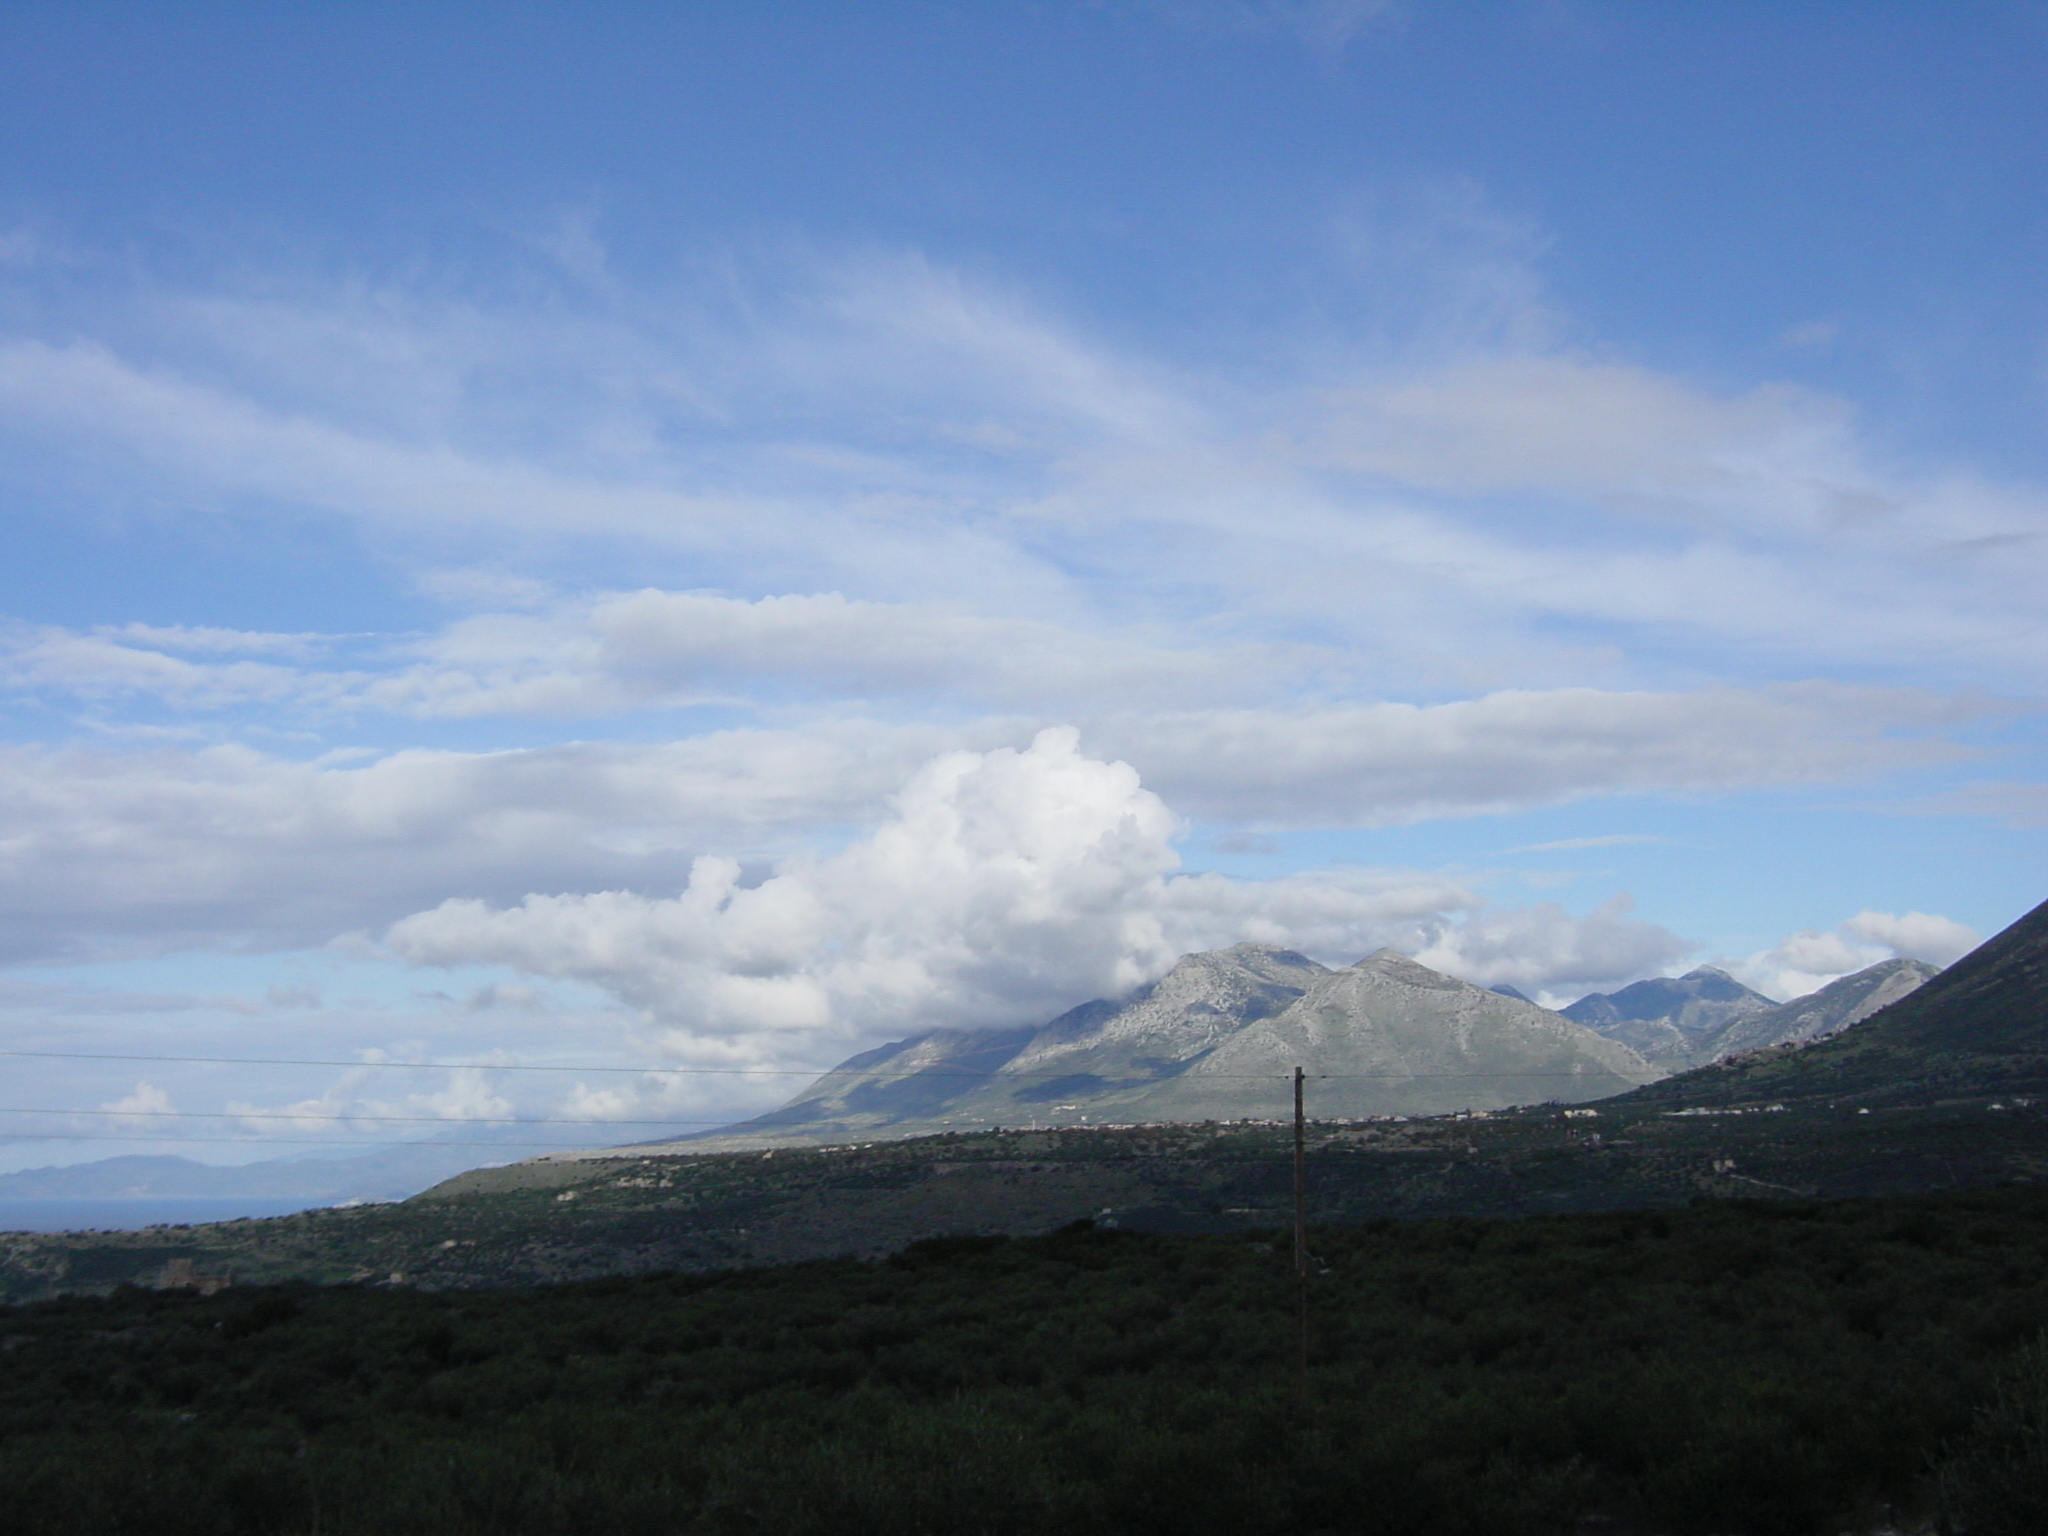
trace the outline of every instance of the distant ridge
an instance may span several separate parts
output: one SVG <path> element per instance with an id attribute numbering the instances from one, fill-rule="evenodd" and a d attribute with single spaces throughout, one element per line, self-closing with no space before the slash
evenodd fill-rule
<path id="1" fill-rule="evenodd" d="M 1684 1073 L 1628 1095 L 1637 1104 L 1700 1107 L 1764 1100 L 1830 1099 L 1858 1104 L 1921 1103 L 1989 1094 L 2048 1093 L 2048 903 L 2041 904 L 1947 969 L 1848 1028 L 1807 1045 L 1781 1045 Z"/>
<path id="2" fill-rule="evenodd" d="M 1655 978 L 1638 982 L 1610 994 L 1591 993 L 1561 1010 L 1563 1015 L 1628 1046 L 1651 1061 L 1675 1070 L 1714 1059 L 1710 1041 L 1739 1019 L 1775 1008 L 1773 1000 L 1747 987 L 1719 967 L 1703 966 L 1676 978 Z"/>

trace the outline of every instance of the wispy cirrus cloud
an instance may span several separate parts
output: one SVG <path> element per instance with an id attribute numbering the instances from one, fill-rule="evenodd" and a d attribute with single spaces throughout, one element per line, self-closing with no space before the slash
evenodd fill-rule
<path id="1" fill-rule="evenodd" d="M 1510 854 L 1538 852 L 1560 852 L 1667 842 L 1672 839 L 1658 834 L 1604 834 L 1592 836 L 1569 838 L 1517 846 L 1503 851 Z"/>
<path id="2" fill-rule="evenodd" d="M 1510 330 L 1442 352 L 1315 356 L 1253 386 L 1217 370 L 1112 344 L 1045 303 L 905 252 L 775 263 L 691 285 L 562 285 L 547 299 L 286 285 L 289 297 L 166 292 L 96 340 L 0 339 L 0 410 L 52 465 L 68 443 L 70 474 L 114 491 L 123 479 L 206 501 L 307 509 L 354 526 L 414 564 L 459 549 L 595 550 L 703 573 L 687 586 L 750 601 L 839 592 L 849 602 L 928 604 L 935 590 L 978 618 L 1112 636 L 1136 624 L 1167 649 L 1279 644 L 1340 645 L 1376 690 L 1585 681 L 1655 682 L 1660 654 L 1740 677 L 1887 664 L 1936 684 L 1955 675 L 1940 659 L 1965 646 L 1972 680 L 2036 682 L 2039 648 L 2023 642 L 2048 530 L 2043 488 L 1941 469 L 1909 472 L 1871 449 L 1846 401 L 1779 384 L 1721 393 L 1639 365 L 1588 358 Z"/>
<path id="3" fill-rule="evenodd" d="M 1966 755 L 1941 733 L 1983 707 L 1935 696 L 1811 683 L 1770 689 L 1657 694 L 1581 689 L 1502 692 L 1440 705 L 1375 704 L 1308 709 L 1167 714 L 1104 721 L 1089 740 L 1145 765 L 1149 782 L 1196 815 L 1254 825 L 1389 824 L 1558 803 L 1604 793 L 1717 793 L 1758 786 L 1825 782 Z"/>

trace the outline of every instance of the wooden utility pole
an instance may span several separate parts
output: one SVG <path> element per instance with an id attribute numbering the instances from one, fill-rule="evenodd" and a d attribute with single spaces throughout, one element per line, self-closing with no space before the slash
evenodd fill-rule
<path id="1" fill-rule="evenodd" d="M 1297 1385 L 1304 1394 L 1307 1389 L 1308 1349 L 1308 1324 L 1307 1301 L 1308 1259 L 1305 1218 L 1306 1208 L 1305 1124 L 1304 1117 L 1304 1070 L 1297 1065 L 1294 1074 L 1294 1261 L 1296 1282 L 1297 1342 Z"/>

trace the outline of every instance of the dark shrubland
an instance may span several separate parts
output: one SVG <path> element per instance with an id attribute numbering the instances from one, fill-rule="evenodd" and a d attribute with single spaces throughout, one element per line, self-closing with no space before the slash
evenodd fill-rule
<path id="1" fill-rule="evenodd" d="M 2017 1189 L 1834 1203 L 1716 1203 L 1669 1211 L 1500 1220 L 1385 1221 L 1316 1231 L 1310 1378 L 1303 1394 L 1292 1376 L 1293 1280 L 1285 1246 L 1234 1236 L 1171 1236 L 1074 1227 L 1039 1239 L 936 1238 L 879 1263 L 845 1261 L 463 1293 L 274 1286 L 207 1296 L 133 1289 L 0 1311 L 0 1479 L 17 1536 L 488 1533 L 1089 1536 L 1283 1532 L 1493 1536 L 1592 1529 L 1686 1533 L 1837 1533 L 1932 1517 L 1984 1535 L 2041 1528 L 2048 1471 L 2048 1349 L 2031 1341 L 2048 1320 L 2048 1192 Z"/>

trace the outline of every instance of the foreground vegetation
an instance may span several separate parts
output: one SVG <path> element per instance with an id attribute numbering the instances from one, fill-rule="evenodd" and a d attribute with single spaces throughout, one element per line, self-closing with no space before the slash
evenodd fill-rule
<path id="1" fill-rule="evenodd" d="M 2048 1190 L 2009 1189 L 1824 1203 L 1715 1201 L 1669 1211 L 1485 1220 L 1384 1221 L 1315 1231 L 1309 1375 L 1295 1380 L 1292 1260 L 1274 1235 L 1175 1235 L 1077 1226 L 1039 1238 L 938 1238 L 879 1262 L 845 1259 L 720 1273 L 654 1274 L 521 1289 L 236 1288 L 211 1297 L 129 1287 L 0 1310 L 0 1478 L 18 1534 L 430 1533 L 777 1533 L 841 1536 L 1326 1532 L 1443 1536 L 1586 1530 L 1743 1533 L 1861 1532 L 1947 1513 L 1985 1536 L 2042 1528 L 2043 1365 L 2026 1347 L 2048 1317 Z"/>

